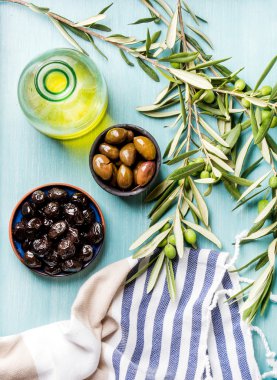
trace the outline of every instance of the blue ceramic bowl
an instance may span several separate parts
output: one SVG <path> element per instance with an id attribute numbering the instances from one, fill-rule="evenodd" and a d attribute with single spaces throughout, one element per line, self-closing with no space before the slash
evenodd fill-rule
<path id="1" fill-rule="evenodd" d="M 63 272 L 55 276 L 51 276 L 45 273 L 43 269 L 30 268 L 25 264 L 24 259 L 24 251 L 21 243 L 15 240 L 12 232 L 14 228 L 16 223 L 20 222 L 23 218 L 21 210 L 23 203 L 31 200 L 31 195 L 34 191 L 39 190 L 45 191 L 47 193 L 50 189 L 54 187 L 58 187 L 66 190 L 70 197 L 74 192 L 80 192 L 84 194 L 89 200 L 89 207 L 95 212 L 96 221 L 102 224 L 104 228 L 104 238 L 105 236 L 105 223 L 103 215 L 100 208 L 96 202 L 88 193 L 81 189 L 75 186 L 63 183 L 52 183 L 43 185 L 33 189 L 26 194 L 17 204 L 14 209 L 11 216 L 9 226 L 9 234 L 10 242 L 14 252 L 20 261 L 25 265 L 31 270 L 37 274 L 49 277 L 62 277 L 74 274 L 76 273 L 67 273 Z M 85 263 L 81 270 L 85 268 L 95 261 L 100 254 L 101 249 L 103 245 L 104 239 L 99 243 L 93 245 L 94 254 L 91 260 Z"/>

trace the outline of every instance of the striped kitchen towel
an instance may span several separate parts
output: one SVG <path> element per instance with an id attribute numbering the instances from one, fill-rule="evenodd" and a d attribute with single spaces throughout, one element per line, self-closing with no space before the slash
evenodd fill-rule
<path id="1" fill-rule="evenodd" d="M 200 380 L 204 379 L 227 380 L 255 380 L 261 378 L 254 356 L 250 328 L 241 319 L 238 302 L 225 302 L 233 289 L 239 289 L 239 279 L 237 273 L 228 273 L 226 263 L 228 254 L 202 249 L 186 249 L 184 259 L 174 260 L 174 270 L 176 278 L 177 297 L 175 302 L 171 302 L 167 287 L 165 269 L 161 272 L 156 286 L 152 292 L 147 294 L 147 285 L 152 267 L 131 283 L 124 285 L 126 278 L 130 278 L 141 266 L 145 265 L 145 261 L 138 262 L 130 258 L 115 263 L 94 274 L 81 288 L 72 309 L 71 320 L 56 323 L 24 332 L 20 335 L 0 338 L 0 380 L 81 380 L 85 379 L 102 380 L 114 379 L 119 380 Z"/>

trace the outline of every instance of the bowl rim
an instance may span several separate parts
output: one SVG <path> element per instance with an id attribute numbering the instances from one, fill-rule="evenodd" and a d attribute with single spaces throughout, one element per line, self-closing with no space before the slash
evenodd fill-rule
<path id="1" fill-rule="evenodd" d="M 52 278 L 61 278 L 73 275 L 79 273 L 83 270 L 87 268 L 99 255 L 102 250 L 104 242 L 106 231 L 106 225 L 104 217 L 100 207 L 93 197 L 91 195 L 81 188 L 67 183 L 59 182 L 52 182 L 42 185 L 38 186 L 25 193 L 16 204 L 11 214 L 8 227 L 10 244 L 16 257 L 30 270 L 38 275 L 45 277 Z M 44 272 L 39 271 L 34 268 L 28 267 L 19 253 L 14 243 L 14 240 L 12 232 L 12 228 L 15 215 L 18 209 L 25 199 L 31 195 L 34 191 L 42 189 L 46 187 L 52 187 L 50 186 L 57 187 L 67 187 L 82 193 L 85 194 L 94 205 L 99 213 L 101 221 L 101 223 L 103 226 L 104 237 L 99 248 L 99 252 L 95 258 L 88 262 L 89 263 L 78 272 L 72 273 L 64 273 L 57 275 L 50 275 Z"/>
<path id="2" fill-rule="evenodd" d="M 133 124 L 125 123 L 113 125 L 107 128 L 99 134 L 92 144 L 89 155 L 89 165 L 91 173 L 94 179 L 99 186 L 104 190 L 108 192 L 113 195 L 121 197 L 126 197 L 135 196 L 144 192 L 153 184 L 157 177 L 159 173 L 161 165 L 161 153 L 160 148 L 156 140 L 152 134 L 143 128 Z M 92 159 L 95 154 L 100 142 L 103 137 L 109 130 L 115 128 L 123 128 L 138 132 L 147 137 L 154 143 L 156 149 L 157 155 L 155 159 L 156 165 L 156 170 L 154 175 L 150 181 L 144 186 L 138 187 L 134 190 L 128 190 L 126 191 L 115 188 L 102 181 L 100 177 L 94 172 L 92 164 Z"/>

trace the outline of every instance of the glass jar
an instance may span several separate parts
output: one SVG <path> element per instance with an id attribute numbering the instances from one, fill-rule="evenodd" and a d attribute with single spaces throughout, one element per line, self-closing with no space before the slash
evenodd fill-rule
<path id="1" fill-rule="evenodd" d="M 20 105 L 25 115 L 31 124 L 41 132 L 51 137 L 58 139 L 70 139 L 78 137 L 88 132 L 98 124 L 103 117 L 107 108 L 107 89 L 106 84 L 102 75 L 95 64 L 90 58 L 83 54 L 71 49 L 55 49 L 46 52 L 33 60 L 25 67 L 20 77 L 18 87 L 18 96 Z"/>

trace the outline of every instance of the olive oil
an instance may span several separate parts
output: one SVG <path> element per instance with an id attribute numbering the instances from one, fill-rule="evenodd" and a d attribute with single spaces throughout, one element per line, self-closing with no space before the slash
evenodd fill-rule
<path id="1" fill-rule="evenodd" d="M 32 125 L 41 132 L 51 137 L 59 139 L 69 139 L 78 137 L 88 132 L 97 125 L 104 115 L 107 107 L 107 91 L 105 81 L 93 61 L 86 56 L 76 51 L 69 49 L 55 49 L 44 54 L 35 59 L 27 65 L 20 77 L 18 89 L 18 95 L 21 108 Z"/>

